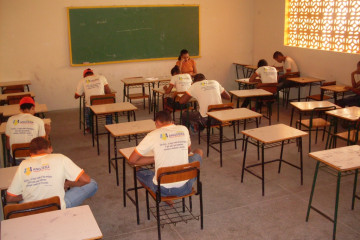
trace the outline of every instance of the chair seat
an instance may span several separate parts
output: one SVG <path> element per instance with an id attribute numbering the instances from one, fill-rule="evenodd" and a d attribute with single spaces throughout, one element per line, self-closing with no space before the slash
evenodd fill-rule
<path id="1" fill-rule="evenodd" d="M 330 122 L 326 121 L 325 119 L 319 118 L 314 118 L 312 122 L 312 126 L 313 128 L 322 127 L 330 126 Z M 310 119 L 304 119 L 303 121 L 302 119 L 300 123 L 300 124 L 304 126 L 309 128 L 310 126 Z M 296 121 L 299 122 L 300 120 Z"/>
<path id="2" fill-rule="evenodd" d="M 313 95 L 306 97 L 309 99 L 311 99 L 317 101 L 327 100 L 332 99 L 332 97 L 327 95 L 323 95 L 323 99 L 321 99 L 321 94 L 317 94 L 319 95 Z"/>
<path id="3" fill-rule="evenodd" d="M 161 202 L 169 201 L 173 201 L 179 199 L 181 199 L 192 196 L 196 194 L 196 192 L 194 188 L 192 188 L 192 192 L 189 194 L 182 196 L 173 196 L 161 197 Z M 147 186 L 141 182 L 140 183 L 150 194 L 153 198 L 154 199 L 156 199 L 156 193 L 154 192 Z"/>
<path id="4" fill-rule="evenodd" d="M 126 96 L 130 99 L 140 99 L 149 98 L 149 95 L 148 94 L 138 93 L 132 93 L 134 94 L 129 94 Z"/>
<path id="5" fill-rule="evenodd" d="M 349 132 L 347 131 L 345 132 L 344 132 L 336 134 L 336 136 L 342 139 L 347 140 L 348 138 L 348 136 Z M 356 131 L 357 130 L 351 130 L 350 133 L 350 141 L 354 142 L 355 141 Z M 360 142 L 360 132 L 358 132 L 358 141 L 356 142 Z"/>

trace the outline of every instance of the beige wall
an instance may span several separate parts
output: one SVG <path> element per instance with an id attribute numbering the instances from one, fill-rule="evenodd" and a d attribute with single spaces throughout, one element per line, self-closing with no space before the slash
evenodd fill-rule
<path id="1" fill-rule="evenodd" d="M 79 0 L 75 1 L 65 0 L 0 0 L 0 81 L 30 79 L 33 84 L 30 88 L 36 93 L 36 101 L 47 103 L 50 109 L 63 109 L 77 107 L 77 102 L 73 98 L 76 85 L 80 78 L 84 67 L 70 67 L 67 25 L 66 7 L 73 6 L 93 6 L 151 4 L 200 4 L 201 13 L 201 58 L 197 60 L 198 70 L 203 73 L 210 79 L 217 79 L 228 89 L 235 88 L 235 69 L 231 62 L 235 60 L 246 62 L 251 62 L 253 53 L 253 12 L 254 4 L 252 0 L 228 0 L 224 1 L 210 0 L 195 0 L 191 1 L 185 0 L 136 0 L 132 1 L 124 0 Z M 137 75 L 149 76 L 168 75 L 171 68 L 176 61 L 159 61 L 97 65 L 92 68 L 97 72 L 106 76 L 112 88 L 118 91 L 118 99 L 122 99 L 121 94 L 122 86 L 119 79 Z"/>
<path id="2" fill-rule="evenodd" d="M 284 46 L 284 28 L 285 6 L 285 0 L 255 0 L 254 15 L 255 19 L 254 24 L 254 48 L 253 63 L 257 63 L 258 59 L 265 58 L 271 65 L 275 62 L 272 58 L 272 54 L 277 50 L 281 50 L 285 55 L 291 56 L 297 63 L 301 72 L 302 76 L 311 76 L 321 78 L 330 81 L 336 80 L 340 83 L 346 84 L 350 84 L 350 73 L 355 70 L 357 62 L 360 60 L 359 54 L 349 54 L 300 48 Z"/>

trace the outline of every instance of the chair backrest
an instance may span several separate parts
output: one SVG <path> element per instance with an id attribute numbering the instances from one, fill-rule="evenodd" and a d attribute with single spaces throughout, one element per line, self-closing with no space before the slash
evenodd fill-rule
<path id="1" fill-rule="evenodd" d="M 24 92 L 24 86 L 22 85 L 16 85 L 12 86 L 8 86 L 4 88 L 3 88 L 2 92 L 3 94 L 14 93 Z"/>
<path id="2" fill-rule="evenodd" d="M 210 105 L 208 107 L 208 111 L 206 112 L 210 112 L 224 110 L 233 109 L 234 104 L 232 103 L 224 103 L 226 104 L 222 104 Z"/>
<path id="3" fill-rule="evenodd" d="M 10 105 L 19 104 L 21 99 L 24 97 L 31 97 L 31 94 L 27 93 L 25 94 L 23 94 L 11 96 L 7 96 L 7 104 Z"/>
<path id="4" fill-rule="evenodd" d="M 104 104 L 115 103 L 116 101 L 115 94 L 106 94 L 104 95 L 94 95 L 90 97 L 90 105 L 97 105 Z"/>
<path id="5" fill-rule="evenodd" d="M 278 83 L 261 83 L 256 86 L 258 87 L 256 88 L 265 90 L 274 94 L 277 93 L 278 89 Z"/>
<path id="6" fill-rule="evenodd" d="M 53 197 L 41 200 L 30 202 L 19 204 L 10 204 L 5 206 L 4 209 L 4 213 L 5 219 L 10 219 L 24 216 L 36 214 L 46 212 L 57 210 L 60 210 L 60 199 L 57 195 Z"/>
<path id="7" fill-rule="evenodd" d="M 29 147 L 30 143 L 20 143 L 16 144 L 12 144 L 12 150 L 13 158 L 22 158 L 29 157 L 30 155 L 30 149 Z"/>
<path id="8" fill-rule="evenodd" d="M 310 118 L 311 119 L 313 119 L 316 114 L 320 114 L 326 111 L 328 111 L 335 110 L 336 108 L 336 106 L 332 106 L 328 107 L 319 107 L 315 108 L 311 111 Z"/>
<path id="9" fill-rule="evenodd" d="M 199 177 L 200 170 L 200 162 L 196 161 L 195 162 L 186 164 L 168 167 L 159 168 L 157 171 L 157 177 L 158 183 L 164 184 L 177 182 L 184 181 L 195 178 L 195 177 Z"/>

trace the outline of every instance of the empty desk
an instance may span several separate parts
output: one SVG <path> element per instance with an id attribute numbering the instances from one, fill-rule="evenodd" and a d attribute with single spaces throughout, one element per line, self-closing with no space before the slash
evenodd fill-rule
<path id="1" fill-rule="evenodd" d="M 298 99 L 297 99 L 300 103 L 301 98 L 300 93 L 301 95 L 301 89 L 302 85 L 306 85 L 308 84 L 310 85 L 309 90 L 309 97 L 311 94 L 311 90 L 312 84 L 317 83 L 319 84 L 325 80 L 323 80 L 319 79 L 310 77 L 290 77 L 292 78 L 288 78 L 285 80 L 290 81 L 296 83 L 298 88 Z"/>

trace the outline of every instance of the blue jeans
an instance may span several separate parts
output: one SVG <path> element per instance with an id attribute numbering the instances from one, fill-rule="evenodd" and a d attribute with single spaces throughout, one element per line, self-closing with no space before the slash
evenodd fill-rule
<path id="1" fill-rule="evenodd" d="M 183 196 L 188 194 L 191 193 L 193 184 L 196 180 L 196 178 L 195 178 L 188 180 L 184 185 L 178 188 L 167 188 L 160 186 L 161 194 L 163 197 L 166 196 Z M 153 192 L 157 192 L 158 186 L 153 183 L 153 178 L 156 174 L 154 172 L 148 169 L 141 169 L 137 171 L 137 179 L 145 185 L 149 187 Z M 195 155 L 189 157 L 189 163 L 191 163 L 197 161 L 201 163 L 202 160 L 200 155 L 198 154 L 193 154 Z"/>
<path id="2" fill-rule="evenodd" d="M 85 118 L 86 128 L 90 128 L 91 127 L 90 116 L 90 109 L 89 107 L 85 107 Z M 112 115 L 106 115 L 106 125 L 112 124 Z"/>
<path id="3" fill-rule="evenodd" d="M 93 196 L 96 192 L 98 188 L 98 186 L 95 180 L 91 179 L 90 183 L 80 187 L 73 187 L 65 193 L 65 197 L 64 199 L 66 204 L 66 208 L 70 208 L 74 207 L 79 206 L 83 203 L 84 200 Z"/>

